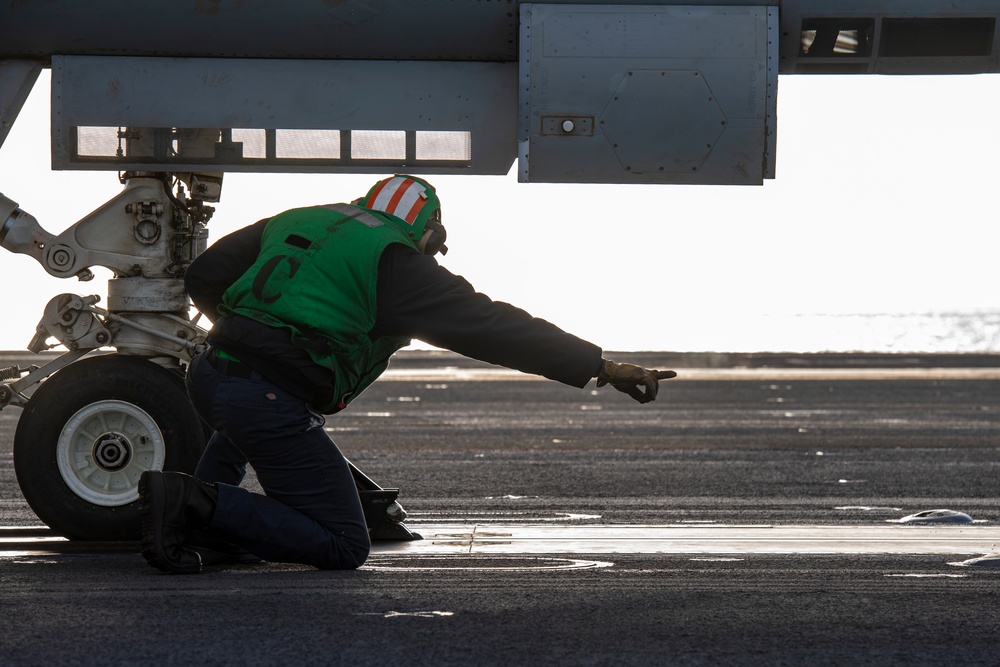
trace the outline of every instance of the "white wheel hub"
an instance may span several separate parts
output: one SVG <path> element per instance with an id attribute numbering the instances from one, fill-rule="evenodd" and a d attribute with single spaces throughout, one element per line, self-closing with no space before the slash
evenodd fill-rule
<path id="1" fill-rule="evenodd" d="M 144 470 L 160 470 L 163 466 L 166 449 L 164 436 L 154 420 L 145 411 L 131 403 L 115 400 L 106 400 L 90 404 L 75 413 L 66 423 L 57 442 L 56 457 L 59 471 L 67 486 L 77 495 L 88 502 L 101 506 L 118 506 L 125 505 L 138 499 L 138 479 Z"/>

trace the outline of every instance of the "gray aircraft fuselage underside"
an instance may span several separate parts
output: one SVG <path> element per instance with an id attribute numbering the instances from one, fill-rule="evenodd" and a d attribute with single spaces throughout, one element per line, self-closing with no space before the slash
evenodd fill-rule
<path id="1" fill-rule="evenodd" d="M 835 0 L 635 2 L 464 2 L 365 0 L 281 3 L 190 0 L 172 3 L 169 10 L 119 0 L 85 3 L 56 0 L 43 3 L 10 3 L 0 11 L 0 143 L 4 139 L 41 68 L 53 68 L 52 161 L 54 169 L 201 171 L 506 174 L 516 159 L 521 182 L 759 184 L 775 175 L 777 75 L 781 74 L 959 74 L 1000 72 L 999 3 L 993 0 Z"/>

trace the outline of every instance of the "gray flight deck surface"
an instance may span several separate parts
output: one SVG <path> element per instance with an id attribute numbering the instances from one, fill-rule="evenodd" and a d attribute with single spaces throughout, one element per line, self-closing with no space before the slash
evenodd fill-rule
<path id="1" fill-rule="evenodd" d="M 679 370 L 680 378 L 663 383 L 659 400 L 645 407 L 608 388 L 579 390 L 497 370 L 442 353 L 403 353 L 389 374 L 326 426 L 349 458 L 383 486 L 401 488 L 411 527 L 427 538 L 415 543 L 378 543 L 368 564 L 358 572 L 327 572 L 277 563 L 213 569 L 198 576 L 168 576 L 149 568 L 132 545 L 68 544 L 40 527 L 16 487 L 10 450 L 19 409 L 0 411 L 0 664 L 80 664 L 653 665 L 892 665 L 997 665 L 1000 619 L 1000 567 L 957 565 L 1000 550 L 1000 357 L 988 355 L 733 355 L 619 354 L 616 358 Z M 907 525 L 897 520 L 930 509 L 951 509 L 971 516 L 972 523 Z"/>

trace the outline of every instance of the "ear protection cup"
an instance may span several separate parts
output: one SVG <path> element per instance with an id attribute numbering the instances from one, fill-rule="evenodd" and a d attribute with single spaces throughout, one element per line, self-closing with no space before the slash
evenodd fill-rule
<path id="1" fill-rule="evenodd" d="M 418 247 L 423 254 L 433 256 L 439 252 L 443 255 L 446 255 L 448 250 L 445 244 L 447 237 L 447 233 L 441 222 L 431 219 L 427 221 L 424 234 L 419 243 Z"/>

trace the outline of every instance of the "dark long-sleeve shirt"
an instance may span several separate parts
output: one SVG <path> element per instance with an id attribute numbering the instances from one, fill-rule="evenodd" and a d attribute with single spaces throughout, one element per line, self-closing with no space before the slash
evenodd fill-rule
<path id="1" fill-rule="evenodd" d="M 465 279 L 450 272 L 433 258 L 401 244 L 392 244 L 382 253 L 377 272 L 377 317 L 370 336 L 391 335 L 413 338 L 483 361 L 537 375 L 581 388 L 598 373 L 602 349 L 520 309 L 477 292 Z M 318 405 L 332 388 L 326 370 L 314 365 L 306 352 L 293 344 L 286 332 L 237 316 L 221 320 L 211 331 L 208 341 L 239 358 L 276 383 Z M 215 318 L 225 290 L 256 261 L 267 219 L 219 239 L 189 267 L 184 281 L 197 309 L 210 318 Z"/>

